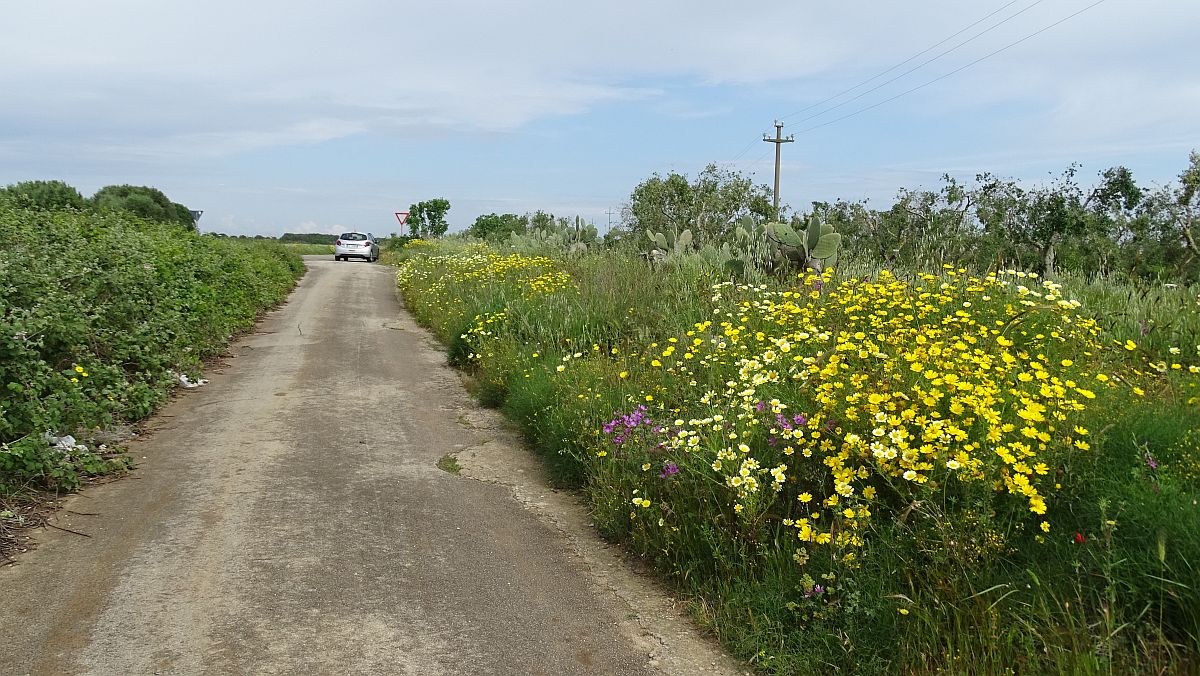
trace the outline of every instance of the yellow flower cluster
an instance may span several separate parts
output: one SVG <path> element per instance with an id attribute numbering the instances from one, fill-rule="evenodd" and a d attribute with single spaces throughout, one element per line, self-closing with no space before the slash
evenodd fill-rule
<path id="1" fill-rule="evenodd" d="M 475 316 L 473 325 L 464 333 L 459 336 L 476 350 L 466 355 L 469 360 L 482 361 L 486 354 L 482 354 L 489 339 L 495 337 L 502 328 L 508 317 L 507 311 L 500 311 Z"/>
<path id="2" fill-rule="evenodd" d="M 449 284 L 485 285 L 499 283 L 511 283 L 521 288 L 526 297 L 551 293 L 574 288 L 570 275 L 561 269 L 557 262 L 547 257 L 495 253 L 484 245 L 472 245 L 462 252 L 445 255 L 409 258 L 401 264 L 397 273 L 397 281 L 403 287 L 414 281 L 437 279 L 434 283 L 425 285 L 428 295 L 438 298 L 447 296 L 445 287 Z M 436 265 L 430 265 L 430 258 L 436 259 Z M 413 246 L 411 241 L 406 247 Z"/>
<path id="3" fill-rule="evenodd" d="M 89 375 L 85 369 L 77 364 L 73 366 L 73 372 L 80 377 L 70 376 L 70 380 L 72 383 L 76 383 L 80 382 L 79 377 L 87 378 Z"/>
<path id="4" fill-rule="evenodd" d="M 684 335 L 651 345 L 639 358 L 643 368 L 662 371 L 681 406 L 661 412 L 676 418 L 668 444 L 671 454 L 696 457 L 731 494 L 734 511 L 744 520 L 773 515 L 795 530 L 798 541 L 847 549 L 863 545 L 862 533 L 878 504 L 911 505 L 956 485 L 978 484 L 995 493 L 1016 495 L 1034 515 L 1046 515 L 1055 471 L 1067 455 L 1089 450 L 1089 431 L 1072 422 L 1103 387 L 1116 387 L 1117 376 L 1089 370 L 1090 357 L 1102 348 L 1097 322 L 1078 314 L 1079 303 L 1063 297 L 1058 286 L 1048 281 L 1032 287 L 1034 275 L 1012 272 L 977 279 L 953 268 L 905 282 L 884 271 L 875 279 L 849 279 L 833 285 L 829 276 L 806 275 L 799 289 L 776 291 L 764 287 L 722 283 L 714 286 L 712 318 L 698 323 Z"/>
<path id="5" fill-rule="evenodd" d="M 420 319 L 438 327 L 467 314 L 468 299 L 475 298 L 481 293 L 496 293 L 498 305 L 504 302 L 503 295 L 514 291 L 528 299 L 576 290 L 573 278 L 562 269 L 557 261 L 546 257 L 515 254 L 499 254 L 482 244 L 469 245 L 459 250 L 448 250 L 438 245 L 419 243 L 416 252 L 399 264 L 396 276 L 398 286 L 404 290 L 420 289 L 420 302 L 409 304 Z M 475 316 L 475 324 L 491 319 L 493 323 L 504 318 L 497 316 Z M 405 246 L 411 248 L 416 240 Z"/>

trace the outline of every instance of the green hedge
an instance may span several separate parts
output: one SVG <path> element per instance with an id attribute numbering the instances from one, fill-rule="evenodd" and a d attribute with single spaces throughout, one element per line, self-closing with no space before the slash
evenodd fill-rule
<path id="1" fill-rule="evenodd" d="M 250 328 L 262 311 L 282 301 L 305 269 L 299 257 L 276 244 L 223 240 L 191 232 L 177 226 L 141 220 L 128 214 L 30 210 L 0 205 L 0 491 L 9 492 L 25 487 L 72 489 L 83 475 L 102 472 L 111 466 L 94 445 L 52 449 L 46 435 L 90 437 L 88 431 L 145 417 L 163 402 L 181 374 L 196 374 L 204 359 L 220 352 L 234 333 Z"/>

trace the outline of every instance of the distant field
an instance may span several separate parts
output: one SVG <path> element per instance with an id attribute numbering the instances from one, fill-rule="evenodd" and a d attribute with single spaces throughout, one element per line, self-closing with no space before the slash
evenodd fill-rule
<path id="1" fill-rule="evenodd" d="M 332 255 L 334 250 L 334 245 L 314 244 L 290 242 L 283 244 L 287 249 L 299 255 L 320 255 L 327 254 Z"/>

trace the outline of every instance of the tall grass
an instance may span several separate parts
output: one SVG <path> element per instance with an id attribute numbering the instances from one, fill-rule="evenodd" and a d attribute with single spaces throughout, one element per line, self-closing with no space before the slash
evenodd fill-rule
<path id="1" fill-rule="evenodd" d="M 1189 343 L 1193 350 L 1200 337 L 1200 285 L 1184 285 L 1165 283 L 1134 284 L 1117 277 L 1087 277 L 1080 275 L 1064 274 L 1056 277 L 1095 313 L 1114 337 L 1131 338 L 1145 343 L 1149 353 L 1165 354 L 1169 347 Z"/>

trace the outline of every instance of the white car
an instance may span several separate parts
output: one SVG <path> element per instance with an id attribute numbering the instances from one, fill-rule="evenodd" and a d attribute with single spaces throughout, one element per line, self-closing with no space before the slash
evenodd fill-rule
<path id="1" fill-rule="evenodd" d="M 336 261 L 347 260 L 351 258 L 359 258 L 364 259 L 368 262 L 375 262 L 379 257 L 379 243 L 373 234 L 354 231 L 342 233 L 336 241 L 334 256 Z"/>

